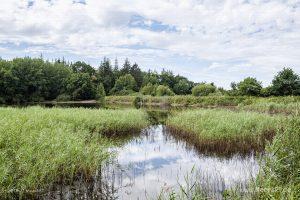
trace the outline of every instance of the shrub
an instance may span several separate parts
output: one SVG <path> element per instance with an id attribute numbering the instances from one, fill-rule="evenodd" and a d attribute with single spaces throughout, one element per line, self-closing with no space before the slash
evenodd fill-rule
<path id="1" fill-rule="evenodd" d="M 159 85 L 156 90 L 156 95 L 159 96 L 174 96 L 174 92 L 167 86 L 163 85 Z"/>
<path id="2" fill-rule="evenodd" d="M 141 93 L 144 95 L 148 95 L 155 96 L 157 87 L 157 85 L 154 85 L 150 83 L 149 83 L 141 89 Z"/>
<path id="3" fill-rule="evenodd" d="M 214 93 L 216 91 L 216 87 L 214 85 L 210 84 L 200 84 L 198 85 L 194 87 L 193 86 L 192 93 L 195 96 L 206 96 L 211 93 Z"/>

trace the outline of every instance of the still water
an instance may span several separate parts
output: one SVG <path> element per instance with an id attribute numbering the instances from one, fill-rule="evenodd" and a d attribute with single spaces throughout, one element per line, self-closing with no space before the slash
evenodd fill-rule
<path id="1" fill-rule="evenodd" d="M 116 156 L 102 166 L 92 180 L 88 181 L 77 180 L 73 186 L 57 186 L 50 192 L 42 197 L 45 199 L 106 199 L 156 199 L 161 195 L 166 197 L 172 192 L 180 192 L 180 184 L 187 193 L 192 190 L 191 187 L 196 183 L 199 188 L 214 199 L 222 199 L 222 194 L 226 189 L 233 188 L 237 188 L 241 191 L 246 191 L 247 185 L 251 179 L 257 175 L 259 168 L 258 162 L 253 154 L 245 155 L 242 156 L 237 154 L 226 157 L 223 156 L 202 154 L 195 150 L 192 145 L 176 138 L 166 129 L 164 125 L 155 125 L 143 130 L 140 135 L 134 137 L 121 146 L 109 150 Z"/>
<path id="2" fill-rule="evenodd" d="M 106 182 L 109 184 L 114 183 L 115 196 L 121 199 L 154 199 L 161 194 L 165 194 L 174 191 L 179 191 L 179 185 L 183 186 L 188 191 L 188 184 L 192 186 L 195 182 L 199 183 L 206 192 L 219 196 L 224 190 L 235 187 L 245 189 L 249 180 L 257 175 L 259 169 L 258 164 L 253 155 L 244 156 L 235 155 L 228 157 L 220 157 L 216 155 L 209 155 L 200 154 L 191 146 L 185 142 L 174 138 L 170 132 L 162 125 L 156 125 L 144 130 L 139 137 L 135 138 L 123 146 L 113 150 L 117 152 L 116 158 L 106 165 Z"/>

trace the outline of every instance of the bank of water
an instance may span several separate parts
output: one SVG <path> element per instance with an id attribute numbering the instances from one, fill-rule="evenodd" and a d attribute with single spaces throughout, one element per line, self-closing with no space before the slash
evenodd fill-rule
<path id="1" fill-rule="evenodd" d="M 214 155 L 201 154 L 189 144 L 182 140 L 175 139 L 170 132 L 166 129 L 164 125 L 153 125 L 141 132 L 139 136 L 134 137 L 121 146 L 109 150 L 116 155 L 104 165 L 90 181 L 84 181 L 80 180 L 72 186 L 58 186 L 44 197 L 71 199 L 77 197 L 90 198 L 101 197 L 107 199 L 156 199 L 161 195 L 165 196 L 173 192 L 180 192 L 182 186 L 187 192 L 194 183 L 200 184 L 203 192 L 218 199 L 222 198 L 224 191 L 232 188 L 236 188 L 240 191 L 246 192 L 248 183 L 257 175 L 259 168 L 258 162 L 253 154 L 245 155 L 232 155 L 229 157 Z"/>

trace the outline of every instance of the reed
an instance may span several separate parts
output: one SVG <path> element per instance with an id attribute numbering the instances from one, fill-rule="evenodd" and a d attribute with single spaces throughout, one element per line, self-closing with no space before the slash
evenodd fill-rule
<path id="1" fill-rule="evenodd" d="M 267 154 L 264 158 L 264 164 L 255 184 L 253 184 L 252 190 L 254 190 L 254 194 L 253 199 L 300 199 L 300 155 L 300 115 L 296 116 L 287 124 L 286 129 L 282 132 L 277 134 L 272 143 L 273 144 L 268 145 L 266 149 Z"/>
<path id="2" fill-rule="evenodd" d="M 32 107 L 30 108 L 0 108 L 0 186 L 0 193 L 2 197 L 14 194 L 18 195 L 22 194 L 33 193 L 39 190 L 50 187 L 56 183 L 68 183 L 73 181 L 78 176 L 84 176 L 87 180 L 99 167 L 101 162 L 108 158 L 108 153 L 107 148 L 111 146 L 112 142 L 107 136 L 115 135 L 124 132 L 131 132 L 147 126 L 147 115 L 143 111 L 130 109 L 120 110 L 103 110 L 76 108 L 68 109 L 57 108 L 47 109 L 39 107 Z"/>
<path id="3" fill-rule="evenodd" d="M 298 102 L 289 102 L 285 103 L 284 101 L 282 102 L 276 102 L 262 101 L 258 101 L 258 102 L 248 105 L 242 105 L 238 107 L 242 109 L 242 110 L 246 110 L 260 112 L 265 112 L 271 114 L 276 114 L 280 113 L 285 114 L 296 114 L 300 113 L 300 101 Z"/>
<path id="4" fill-rule="evenodd" d="M 252 150 L 259 151 L 263 151 L 267 142 L 271 140 L 277 131 L 284 128 L 285 122 L 289 119 L 281 115 L 272 116 L 260 113 L 240 111 L 242 112 L 236 112 L 228 110 L 214 109 L 207 110 L 203 109 L 196 110 L 188 110 L 176 113 L 166 121 L 168 129 L 174 133 L 184 137 L 188 140 L 193 142 L 197 149 L 205 153 L 214 152 L 225 154 L 229 154 L 238 152 L 241 153 L 246 153 Z"/>

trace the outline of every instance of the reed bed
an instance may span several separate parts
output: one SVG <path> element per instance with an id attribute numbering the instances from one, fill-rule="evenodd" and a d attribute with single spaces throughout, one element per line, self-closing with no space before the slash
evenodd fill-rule
<path id="1" fill-rule="evenodd" d="M 300 101 L 298 102 L 287 102 L 289 103 L 281 102 L 274 102 L 262 101 L 258 101 L 258 102 L 248 105 L 243 105 L 239 106 L 242 110 L 246 110 L 260 112 L 265 112 L 271 114 L 276 114 L 280 113 L 285 114 L 296 114 L 300 113 Z"/>
<path id="2" fill-rule="evenodd" d="M 264 161 L 264 165 L 259 175 L 255 184 L 254 183 L 252 189 L 254 193 L 253 199 L 300 199 L 300 141 L 300 116 L 298 115 L 293 118 L 287 125 L 283 133 L 278 133 L 271 144 L 266 147 L 267 156 L 265 156 Z"/>
<path id="3" fill-rule="evenodd" d="M 109 155 L 107 149 L 113 144 L 106 136 L 115 135 L 121 132 L 125 132 L 137 130 L 147 126 L 147 115 L 143 111 L 130 109 L 120 110 L 102 110 L 77 108 L 67 109 L 56 108 L 48 109 L 37 107 L 29 108 L 0 108 L 0 186 L 0 191 L 1 197 L 17 195 L 34 193 L 40 190 L 47 188 L 56 183 L 70 183 L 80 175 L 88 179 L 97 169 L 103 160 L 107 159 Z"/>
<path id="4" fill-rule="evenodd" d="M 221 153 L 225 155 L 235 153 L 249 153 L 250 150 L 260 151 L 264 150 L 266 143 L 271 140 L 277 131 L 284 128 L 285 122 L 289 119 L 281 115 L 272 116 L 265 114 L 241 111 L 242 112 L 236 112 L 228 110 L 214 109 L 207 110 L 203 109 L 199 109 L 197 110 L 187 110 L 175 114 L 167 120 L 167 128 L 174 133 L 184 137 L 195 144 L 195 147 L 204 153 L 208 153 L 212 152 Z"/>

